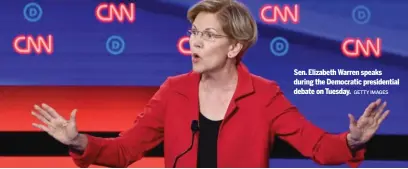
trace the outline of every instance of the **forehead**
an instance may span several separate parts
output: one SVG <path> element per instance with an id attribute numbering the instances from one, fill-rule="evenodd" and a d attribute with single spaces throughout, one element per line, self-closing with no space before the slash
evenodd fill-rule
<path id="1" fill-rule="evenodd" d="M 221 25 L 218 19 L 217 20 L 217 15 L 212 13 L 204 12 L 200 12 L 196 17 L 193 23 L 193 26 L 200 30 L 204 30 L 213 29 L 220 32 L 221 31 L 222 31 Z"/>

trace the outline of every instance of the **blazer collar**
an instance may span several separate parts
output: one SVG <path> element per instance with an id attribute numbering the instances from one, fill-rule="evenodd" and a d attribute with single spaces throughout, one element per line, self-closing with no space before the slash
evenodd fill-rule
<path id="1" fill-rule="evenodd" d="M 238 83 L 233 97 L 232 100 L 236 101 L 254 92 L 254 88 L 251 75 L 247 67 L 246 67 L 242 62 L 237 65 L 238 79 Z M 198 90 L 200 78 L 200 74 L 195 72 L 191 72 L 186 76 L 188 76 L 186 82 L 179 85 L 175 88 L 176 91 L 189 99 L 198 99 Z"/>

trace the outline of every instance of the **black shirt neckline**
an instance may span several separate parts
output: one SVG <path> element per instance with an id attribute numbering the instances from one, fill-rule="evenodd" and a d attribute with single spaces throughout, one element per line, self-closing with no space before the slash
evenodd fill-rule
<path id="1" fill-rule="evenodd" d="M 200 112 L 199 119 L 199 129 L 200 127 L 199 133 L 198 146 L 197 163 L 197 167 L 200 168 L 217 168 L 217 144 L 219 128 L 222 122 L 222 120 L 216 121 L 211 120 L 207 118 Z"/>

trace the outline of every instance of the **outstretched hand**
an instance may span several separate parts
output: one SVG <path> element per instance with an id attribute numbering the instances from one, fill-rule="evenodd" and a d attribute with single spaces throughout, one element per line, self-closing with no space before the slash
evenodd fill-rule
<path id="1" fill-rule="evenodd" d="M 374 135 L 383 121 L 388 115 L 390 111 L 391 110 L 388 110 L 384 112 L 384 110 L 387 104 L 387 102 L 383 102 L 381 105 L 381 99 L 378 99 L 374 102 L 370 103 L 366 109 L 365 110 L 362 116 L 356 121 L 353 115 L 349 114 L 348 114 L 350 121 L 350 127 L 349 125 L 350 132 L 347 137 L 349 144 L 351 147 L 358 146 L 364 144 L 370 140 Z"/>
<path id="2" fill-rule="evenodd" d="M 40 129 L 41 130 L 46 132 L 57 140 L 66 145 L 70 145 L 74 139 L 78 136 L 78 130 L 77 132 L 76 122 L 75 118 L 77 109 L 75 109 L 71 112 L 71 116 L 69 120 L 64 119 L 64 118 L 57 113 L 53 108 L 45 104 L 40 105 L 42 106 L 35 105 L 34 107 L 35 111 L 32 111 L 32 115 L 34 116 L 44 124 L 39 124 L 35 123 L 31 124 L 35 127 Z"/>

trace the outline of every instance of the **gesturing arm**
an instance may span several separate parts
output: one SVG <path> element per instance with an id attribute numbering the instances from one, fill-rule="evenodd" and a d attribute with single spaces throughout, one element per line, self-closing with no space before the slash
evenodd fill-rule
<path id="1" fill-rule="evenodd" d="M 35 124 L 34 125 L 47 132 L 52 136 L 61 142 L 70 146 L 70 154 L 73 158 L 75 163 L 80 167 L 87 167 L 92 164 L 100 165 L 110 167 L 126 167 L 143 157 L 144 152 L 159 144 L 163 139 L 164 124 L 166 101 L 169 90 L 169 80 L 166 81 L 149 101 L 145 107 L 143 112 L 138 115 L 132 127 L 126 131 L 121 133 L 119 137 L 115 138 L 100 138 L 89 135 L 79 134 L 76 129 L 75 118 L 75 112 L 69 121 L 66 121 L 60 116 L 56 118 L 44 121 L 47 126 Z M 52 114 L 56 114 L 56 111 L 49 107 L 45 106 L 40 112 L 43 112 L 40 114 L 36 114 L 37 117 L 41 117 L 48 112 Z"/>
<path id="2" fill-rule="evenodd" d="M 286 141 L 294 147 L 305 156 L 312 159 L 319 164 L 328 165 L 336 165 L 346 163 L 353 167 L 358 166 L 364 158 L 365 149 L 360 147 L 370 138 L 368 136 L 373 134 L 378 127 L 373 130 L 367 130 L 370 131 L 362 134 L 366 136 L 364 139 L 352 139 L 352 136 L 357 134 L 346 132 L 338 135 L 330 134 L 317 127 L 307 120 L 304 117 L 285 97 L 279 88 L 276 84 L 271 84 L 271 93 L 273 96 L 269 102 L 267 109 L 271 116 L 271 130 L 275 133 L 282 139 Z M 351 125 L 360 129 L 352 128 L 357 131 L 361 131 L 368 128 L 364 125 L 357 125 L 358 121 Z M 371 112 L 374 106 L 380 103 L 372 103 L 365 111 Z M 383 120 L 388 113 L 386 112 L 381 116 L 382 118 L 379 123 Z M 370 113 L 364 113 L 363 117 Z M 381 115 L 372 115 L 376 117 Z"/>

